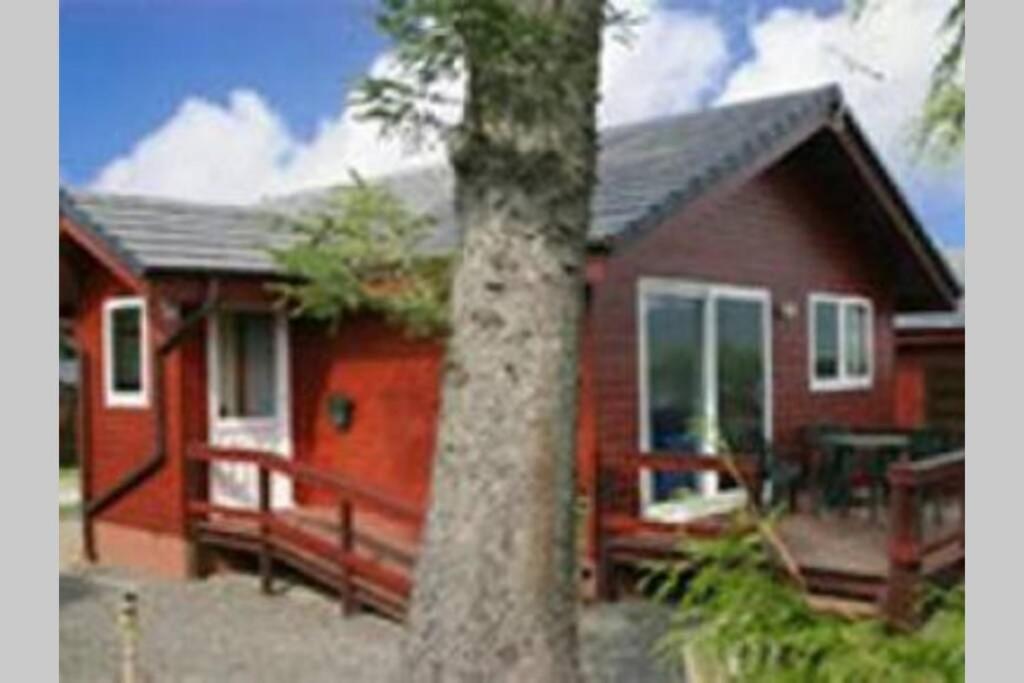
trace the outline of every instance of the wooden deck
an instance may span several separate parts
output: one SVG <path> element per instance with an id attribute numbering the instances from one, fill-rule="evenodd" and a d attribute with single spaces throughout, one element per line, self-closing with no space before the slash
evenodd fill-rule
<path id="1" fill-rule="evenodd" d="M 776 529 L 783 551 L 796 566 L 811 599 L 825 597 L 853 601 L 870 608 L 865 613 L 884 612 L 891 621 L 903 623 L 914 620 L 917 608 L 916 592 L 921 581 L 962 576 L 965 560 L 964 527 L 964 454 L 960 451 L 915 462 L 901 462 L 890 466 L 888 473 L 889 497 L 885 507 L 872 515 L 867 508 L 854 507 L 844 512 L 801 512 L 812 508 L 805 501 L 778 522 Z M 629 515 L 607 515 L 599 534 L 601 553 L 599 573 L 602 595 L 614 598 L 621 572 L 651 559 L 686 556 L 679 543 L 684 535 L 706 535 L 709 525 L 651 523 Z M 706 466 L 699 458 L 676 457 L 645 460 L 640 456 L 629 463 L 632 468 L 656 468 L 686 471 Z"/>
<path id="2" fill-rule="evenodd" d="M 847 515 L 830 512 L 818 514 L 806 512 L 787 515 L 780 520 L 777 531 L 787 548 L 802 568 L 886 577 L 890 568 L 889 546 L 890 536 L 890 522 L 884 518 L 872 520 L 863 508 L 851 510 Z M 922 516 L 922 536 L 925 543 L 954 531 L 959 521 L 958 511 L 955 503 L 946 500 L 939 515 L 929 506 Z M 944 559 L 941 555 L 927 559 L 925 570 L 941 568 Z"/>
<path id="3" fill-rule="evenodd" d="M 213 450 L 201 446 L 189 455 L 186 477 L 189 536 L 196 549 L 226 548 L 250 553 L 258 557 L 263 588 L 269 592 L 275 564 L 285 564 L 337 591 L 345 612 L 367 606 L 392 618 L 403 619 L 410 596 L 424 512 L 335 475 L 264 454 Z M 949 569 L 962 577 L 964 561 L 964 453 L 954 453 L 925 461 L 892 465 L 888 474 L 890 493 L 886 514 L 872 515 L 860 507 L 845 513 L 792 513 L 782 519 L 776 528 L 786 554 L 794 560 L 810 597 L 851 600 L 900 622 L 913 615 L 917 584 Z M 728 527 L 723 517 L 696 519 L 683 525 L 642 520 L 630 515 L 605 513 L 598 516 L 598 578 L 600 595 L 613 598 L 616 569 L 634 567 L 649 559 L 681 557 L 681 536 L 715 536 Z M 242 509 L 208 503 L 205 494 L 209 487 L 201 475 L 213 460 L 247 463 L 259 471 L 259 502 L 255 509 Z M 329 490 L 337 505 L 273 510 L 270 506 L 270 476 L 282 475 L 299 482 Z M 682 469 L 726 467 L 719 458 L 691 456 L 637 459 L 633 466 Z M 733 477 L 749 483 L 748 491 L 759 491 L 756 473 L 743 463 L 728 466 Z"/>
<path id="4" fill-rule="evenodd" d="M 884 525 L 871 522 L 853 515 L 843 518 L 832 514 L 819 516 L 807 513 L 789 515 L 780 520 L 777 530 L 786 547 L 801 568 L 883 577 L 888 574 L 888 533 Z"/>

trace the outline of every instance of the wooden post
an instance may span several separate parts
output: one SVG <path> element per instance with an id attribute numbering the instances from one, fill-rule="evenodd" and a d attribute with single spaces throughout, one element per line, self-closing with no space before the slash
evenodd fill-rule
<path id="1" fill-rule="evenodd" d="M 918 512 L 917 490 L 913 481 L 912 473 L 897 465 L 890 469 L 889 474 L 891 489 L 889 554 L 890 558 L 890 575 L 885 613 L 891 624 L 901 627 L 913 625 L 916 616 L 921 565 L 920 544 L 920 526 Z"/>
<path id="2" fill-rule="evenodd" d="M 259 475 L 259 521 L 260 549 L 259 564 L 261 583 L 261 591 L 269 595 L 272 591 L 272 560 L 269 541 L 270 503 L 270 469 L 257 464 Z"/>
<path id="3" fill-rule="evenodd" d="M 752 465 L 748 470 L 748 475 L 750 478 L 750 493 L 755 511 L 760 511 L 763 505 L 764 487 L 764 478 L 767 473 L 766 468 L 759 462 L 755 459 L 751 459 L 750 464 Z M 772 491 L 773 496 L 776 493 Z"/>
<path id="4" fill-rule="evenodd" d="M 189 457 L 187 450 L 183 459 L 183 496 L 184 534 L 187 548 L 186 573 L 189 578 L 199 577 L 198 543 L 193 514 L 190 509 L 190 504 L 195 500 L 196 480 L 198 476 L 196 471 L 197 461 Z"/>
<path id="5" fill-rule="evenodd" d="M 118 619 L 121 638 L 121 660 L 120 683 L 136 683 L 139 679 L 138 653 L 139 627 L 137 595 L 133 590 L 126 590 L 122 595 L 122 599 Z"/>
<path id="6" fill-rule="evenodd" d="M 89 446 L 90 438 L 89 427 L 91 417 L 89 413 L 91 403 L 89 394 L 92 389 L 90 381 L 90 356 L 80 344 L 76 344 L 78 352 L 78 381 L 76 401 L 76 436 L 77 456 L 79 464 L 80 505 L 83 541 L 83 552 L 87 561 L 94 563 L 97 558 L 95 547 L 93 518 L 89 511 L 89 504 L 92 498 L 92 466 Z"/>
<path id="7" fill-rule="evenodd" d="M 207 501 L 209 462 L 192 456 L 191 448 L 197 448 L 201 446 L 194 445 L 185 452 L 183 473 L 184 479 L 184 530 L 188 551 L 187 564 L 187 573 L 190 578 L 201 578 L 208 573 L 207 559 L 201 546 L 200 535 L 197 530 L 198 525 L 197 514 L 190 509 L 192 503 Z M 207 516 L 203 513 L 202 520 L 206 520 Z"/>
<path id="8" fill-rule="evenodd" d="M 348 617 L 354 610 L 354 594 L 352 580 L 348 562 L 354 546 L 352 530 L 353 516 L 352 505 L 349 499 L 342 497 L 339 503 L 339 560 L 341 581 L 340 582 L 340 595 L 343 614 Z"/>
<path id="9" fill-rule="evenodd" d="M 598 468 L 595 485 L 594 506 L 594 535 L 596 562 L 596 592 L 598 601 L 611 601 L 613 598 L 610 573 L 611 568 L 607 545 L 608 535 L 605 519 L 613 495 L 614 471 L 607 467 L 601 466 L 601 453 L 598 457 Z"/>

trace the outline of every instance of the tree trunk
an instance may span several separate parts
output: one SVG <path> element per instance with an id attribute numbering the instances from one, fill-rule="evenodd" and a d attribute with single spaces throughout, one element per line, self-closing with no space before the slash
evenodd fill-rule
<path id="1" fill-rule="evenodd" d="M 452 293 L 452 329 L 443 384 L 442 413 L 434 464 L 431 501 L 419 563 L 400 680 L 407 681 L 461 681 L 570 682 L 580 680 L 576 623 L 577 610 L 573 513 L 579 334 L 584 285 L 585 245 L 596 152 L 595 111 L 602 0 L 523 0 L 515 4 L 521 12 L 563 32 L 557 48 L 507 60 L 476 53 L 467 40 L 468 89 L 462 126 L 451 154 L 456 176 L 456 213 L 465 238 Z"/>

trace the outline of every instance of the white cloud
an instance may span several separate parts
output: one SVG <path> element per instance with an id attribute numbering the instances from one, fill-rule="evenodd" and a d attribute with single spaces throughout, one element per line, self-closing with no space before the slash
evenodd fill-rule
<path id="1" fill-rule="evenodd" d="M 413 154 L 397 139 L 381 139 L 375 124 L 356 120 L 350 108 L 322 121 L 314 136 L 302 140 L 257 92 L 242 89 L 231 92 L 225 105 L 200 98 L 188 98 L 169 119 L 138 142 L 127 154 L 108 163 L 91 183 L 95 189 L 224 202 L 252 202 L 264 196 L 346 181 L 350 167 L 370 177 L 405 166 L 441 160 L 443 153 L 439 145 Z M 728 56 L 723 32 L 711 16 L 663 9 L 657 0 L 619 0 L 617 5 L 646 18 L 627 46 L 607 38 L 601 64 L 603 98 L 598 115 L 603 125 L 668 114 L 694 107 L 720 77 Z M 388 54 L 378 57 L 371 70 L 378 75 L 393 68 Z"/>
<path id="2" fill-rule="evenodd" d="M 344 108 L 337 117 L 323 120 L 310 140 L 302 140 L 289 129 L 286 123 L 256 91 L 241 88 L 230 93 L 226 105 L 199 98 L 188 98 L 166 122 L 139 141 L 129 153 L 105 165 L 91 184 L 93 189 L 217 202 L 248 203 L 269 195 L 346 181 L 351 169 L 372 177 L 399 167 L 442 160 L 442 148 L 435 143 L 416 150 L 394 137 L 381 138 L 377 124 L 358 120 L 350 108 Z M 376 75 L 393 72 L 389 55 L 382 55 L 370 69 Z"/>
<path id="3" fill-rule="evenodd" d="M 610 125 L 670 114 L 695 108 L 719 80 L 727 64 L 728 54 L 724 32 L 712 16 L 659 8 L 656 2 L 635 0 L 631 2 L 617 2 L 616 6 L 644 19 L 643 23 L 633 29 L 629 42 L 625 43 L 606 34 L 601 65 L 602 100 L 598 112 L 600 123 Z"/>
<path id="4" fill-rule="evenodd" d="M 731 74 L 719 99 L 723 103 L 837 82 L 841 87 L 854 112 L 883 156 L 901 175 L 912 171 L 915 181 L 950 182 L 960 172 L 956 169 L 911 168 L 909 138 L 913 122 L 925 98 L 932 68 L 943 46 L 937 34 L 945 9 L 944 4 L 928 0 L 904 0 L 900 2 L 877 3 L 861 21 L 852 22 L 844 13 L 823 17 L 809 11 L 778 8 L 749 30 L 754 54 Z"/>
<path id="5" fill-rule="evenodd" d="M 231 93 L 225 106 L 197 98 L 186 99 L 168 121 L 140 141 L 128 155 L 115 160 L 102 169 L 93 184 L 96 189 L 158 195 L 170 195 L 198 200 L 239 202 L 251 200 L 275 181 L 275 172 L 293 152 L 294 142 L 283 121 L 266 104 L 258 94 L 250 90 L 238 90 Z"/>

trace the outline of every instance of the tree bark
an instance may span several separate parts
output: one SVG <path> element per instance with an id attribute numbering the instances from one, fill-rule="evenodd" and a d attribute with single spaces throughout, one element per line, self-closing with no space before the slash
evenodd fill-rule
<path id="1" fill-rule="evenodd" d="M 399 678 L 404 681 L 460 681 L 570 682 L 580 680 L 576 624 L 577 608 L 574 537 L 575 441 L 579 349 L 589 205 L 596 154 L 595 112 L 602 0 L 522 0 L 515 5 L 524 13 L 565 31 L 566 46 L 528 57 L 546 65 L 514 76 L 515 66 L 467 48 L 468 85 L 463 123 L 451 153 L 456 179 L 456 212 L 463 235 L 463 248 L 452 289 L 452 324 L 443 383 L 442 411 L 433 470 L 432 493 Z"/>

